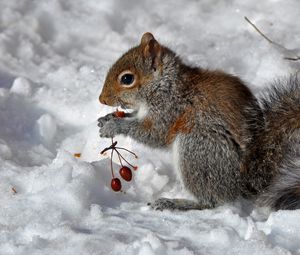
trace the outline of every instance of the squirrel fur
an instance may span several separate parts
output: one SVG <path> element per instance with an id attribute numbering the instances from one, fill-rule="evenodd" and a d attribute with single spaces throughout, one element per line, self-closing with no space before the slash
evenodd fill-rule
<path id="1" fill-rule="evenodd" d="M 113 137 L 120 134 L 131 137 L 141 143 L 154 148 L 172 148 L 178 159 L 176 166 L 180 171 L 184 187 L 195 196 L 196 201 L 177 199 L 160 198 L 150 205 L 156 210 L 175 209 L 181 210 L 213 208 L 241 197 L 256 199 L 260 205 L 270 206 L 274 209 L 295 209 L 300 207 L 300 84 L 296 76 L 290 78 L 287 83 L 274 86 L 262 99 L 257 99 L 239 78 L 221 71 L 212 71 L 196 67 L 191 67 L 184 63 L 173 51 L 157 42 L 152 33 L 146 33 L 142 36 L 141 43 L 124 54 L 109 70 L 99 99 L 101 103 L 112 106 L 119 106 L 135 110 L 124 118 L 118 118 L 112 113 L 98 119 L 101 137 Z"/>

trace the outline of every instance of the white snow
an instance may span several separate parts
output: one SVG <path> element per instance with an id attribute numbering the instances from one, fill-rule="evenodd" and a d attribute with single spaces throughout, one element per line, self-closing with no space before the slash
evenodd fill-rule
<path id="1" fill-rule="evenodd" d="M 268 82 L 299 70 L 300 61 L 288 61 L 283 58 L 300 55 L 300 1 L 293 0 L 240 1 L 236 0 L 224 1 L 211 0 L 195 1 L 83 0 L 72 1 L 68 0 L 36 1 L 30 0 L 0 0 L 0 215 L 0 254 L 163 254 L 181 255 L 198 254 L 300 254 L 300 210 L 271 212 L 266 208 L 258 208 L 249 202 L 242 200 L 210 210 L 182 212 L 159 212 L 150 210 L 145 204 L 161 196 L 180 197 L 187 196 L 172 165 L 172 157 L 169 152 L 152 150 L 123 137 L 117 137 L 119 145 L 136 152 L 140 158 L 136 160 L 129 154 L 123 155 L 140 168 L 134 172 L 134 180 L 123 185 L 124 192 L 116 193 L 111 190 L 110 160 L 98 153 L 110 144 L 110 139 L 99 139 L 96 119 L 114 110 L 99 103 L 98 99 L 106 73 L 110 65 L 129 48 L 139 43 L 141 35 L 150 30 L 159 41 L 171 47 L 188 62 L 210 68 L 219 68 L 242 77 L 256 94 L 268 86 Z M 243 19 L 245 15 L 273 40 L 286 46 L 287 50 L 272 46 Z M 75 158 L 73 153 L 81 153 L 81 158 Z M 118 165 L 114 164 L 115 172 L 118 173 Z"/>
<path id="2" fill-rule="evenodd" d="M 31 96 L 31 86 L 30 82 L 26 79 L 22 77 L 19 77 L 15 79 L 11 87 L 10 92 L 13 93 L 19 94 L 25 96 Z"/>

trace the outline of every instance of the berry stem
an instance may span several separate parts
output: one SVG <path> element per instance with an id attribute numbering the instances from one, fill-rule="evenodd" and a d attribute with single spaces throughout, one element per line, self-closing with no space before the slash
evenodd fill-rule
<path id="1" fill-rule="evenodd" d="M 116 149 L 117 154 L 129 165 L 134 168 L 134 166 L 127 161 Z"/>
<path id="2" fill-rule="evenodd" d="M 121 165 L 122 168 L 123 166 L 122 161 L 120 155 L 120 154 L 117 150 L 116 148 L 115 150 L 117 153 L 119 160 L 119 161 Z"/>
<path id="3" fill-rule="evenodd" d="M 113 162 L 112 157 L 113 159 L 113 154 L 114 150 L 112 150 L 111 153 L 111 169 L 112 177 L 115 178 L 114 176 L 113 167 Z"/>
<path id="4" fill-rule="evenodd" d="M 103 154 L 107 151 L 111 149 L 113 150 L 117 144 L 117 141 L 115 142 L 114 143 L 112 139 L 112 145 L 111 145 L 100 152 L 100 154 Z"/>
<path id="5" fill-rule="evenodd" d="M 138 158 L 138 156 L 133 152 L 125 148 L 121 147 L 115 147 L 115 149 L 125 150 L 126 151 L 130 153 L 136 157 L 134 158 Z"/>

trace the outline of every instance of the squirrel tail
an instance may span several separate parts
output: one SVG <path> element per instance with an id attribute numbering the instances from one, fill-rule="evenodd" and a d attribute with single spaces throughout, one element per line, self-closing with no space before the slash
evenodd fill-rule
<path id="1" fill-rule="evenodd" d="M 267 160 L 272 161 L 272 169 L 269 167 L 261 170 L 273 172 L 271 181 L 263 191 L 258 199 L 260 204 L 270 206 L 275 209 L 300 209 L 300 82 L 297 75 L 290 77 L 284 84 L 280 82 L 269 91 L 267 96 L 262 99 L 261 102 L 265 120 L 265 129 L 264 133 L 265 139 L 264 143 L 260 145 L 263 152 L 264 158 L 258 159 L 261 161 Z M 264 173 L 268 175 L 270 173 Z"/>
<path id="2" fill-rule="evenodd" d="M 279 173 L 271 183 L 265 192 L 258 198 L 259 204 L 269 206 L 276 210 L 282 209 L 285 210 L 300 209 L 300 155 L 298 155 L 298 160 L 294 157 L 289 156 L 285 161 L 286 161 L 281 167 Z"/>

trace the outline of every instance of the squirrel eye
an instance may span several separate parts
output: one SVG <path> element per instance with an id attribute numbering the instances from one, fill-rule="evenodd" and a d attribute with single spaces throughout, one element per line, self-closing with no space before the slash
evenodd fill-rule
<path id="1" fill-rule="evenodd" d="M 119 80 L 121 84 L 121 85 L 130 86 L 134 84 L 135 79 L 133 74 L 129 72 L 125 72 L 127 73 L 121 73 L 120 77 L 119 75 Z"/>

